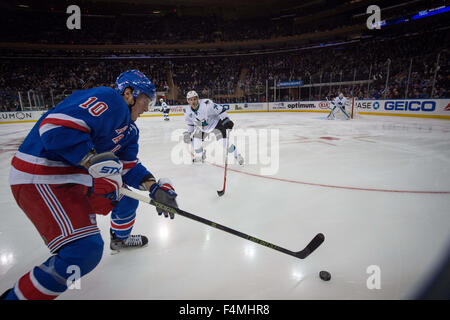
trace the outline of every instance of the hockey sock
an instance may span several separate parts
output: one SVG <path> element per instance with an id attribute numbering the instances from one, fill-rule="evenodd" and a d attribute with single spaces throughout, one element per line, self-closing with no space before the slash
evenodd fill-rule
<path id="1" fill-rule="evenodd" d="M 54 255 L 42 264 L 34 268 L 19 279 L 12 290 L 6 295 L 6 300 L 51 300 L 57 297 L 67 289 L 68 285 L 68 280 L 77 280 L 94 269 L 100 261 L 103 253 L 103 241 L 99 233 L 69 243 L 61 248 L 56 255 Z"/>
<path id="2" fill-rule="evenodd" d="M 128 197 L 123 197 L 119 202 L 117 206 L 112 210 L 111 215 L 111 231 L 113 232 L 116 239 L 126 239 L 130 234 L 134 225 L 135 220 L 136 216 L 136 210 L 139 204 L 139 201 Z"/>
<path id="3" fill-rule="evenodd" d="M 199 152 L 199 153 L 203 151 L 202 145 L 202 141 L 201 138 L 194 136 L 193 141 L 193 148 L 195 153 Z"/>

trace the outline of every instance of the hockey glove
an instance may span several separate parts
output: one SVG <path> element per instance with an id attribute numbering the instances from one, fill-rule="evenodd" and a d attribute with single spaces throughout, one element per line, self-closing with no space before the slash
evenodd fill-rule
<path id="1" fill-rule="evenodd" d="M 111 200 L 118 200 L 120 193 L 119 188 L 123 185 L 121 173 L 122 173 L 123 164 L 119 160 L 112 152 L 106 152 L 92 156 L 89 161 L 90 165 L 88 170 L 90 175 L 93 177 L 93 193 L 96 194 L 101 195 Z"/>
<path id="2" fill-rule="evenodd" d="M 183 133 L 184 137 L 183 135 L 183 139 L 186 144 L 190 144 L 192 139 L 191 138 L 191 133 L 187 131 Z"/>
<path id="3" fill-rule="evenodd" d="M 177 196 L 171 183 L 169 179 L 165 178 L 161 178 L 158 182 L 151 185 L 150 190 L 150 196 L 154 201 L 162 203 L 172 207 L 179 208 L 175 199 Z M 169 215 L 171 219 L 174 219 L 174 213 L 159 208 L 155 208 L 160 216 L 163 212 L 166 219 Z"/>
<path id="4" fill-rule="evenodd" d="M 234 124 L 229 118 L 225 118 L 222 122 L 223 127 L 226 129 L 232 129 L 234 125 Z"/>

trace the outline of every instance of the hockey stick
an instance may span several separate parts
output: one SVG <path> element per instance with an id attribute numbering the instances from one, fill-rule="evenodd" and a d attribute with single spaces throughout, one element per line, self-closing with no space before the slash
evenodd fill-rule
<path id="1" fill-rule="evenodd" d="M 224 195 L 223 194 L 225 193 L 226 183 L 227 165 L 228 161 L 228 157 L 229 139 L 229 132 L 227 129 L 227 141 L 225 153 L 225 163 L 224 176 L 224 180 L 223 189 L 219 191 L 217 191 L 217 193 L 219 197 Z"/>
<path id="2" fill-rule="evenodd" d="M 261 245 L 275 250 L 295 257 L 301 259 L 303 259 L 307 257 L 314 251 L 324 242 L 325 238 L 322 233 L 318 233 L 308 244 L 305 248 L 297 252 L 291 251 L 268 242 L 249 235 L 225 226 L 206 219 L 187 212 L 177 208 L 171 207 L 153 200 L 148 197 L 122 187 L 121 186 L 120 191 L 121 194 L 126 196 L 152 205 L 156 207 L 167 211 L 171 213 L 180 215 L 185 217 L 202 223 L 215 228 Z"/>

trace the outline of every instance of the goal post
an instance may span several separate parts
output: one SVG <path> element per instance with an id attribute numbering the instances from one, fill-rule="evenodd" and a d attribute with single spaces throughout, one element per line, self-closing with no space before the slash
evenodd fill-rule
<path id="1" fill-rule="evenodd" d="M 357 99 L 354 97 L 352 97 L 347 100 L 346 109 L 346 111 L 349 115 L 351 119 L 355 119 L 359 118 L 359 114 L 358 114 L 355 101 Z"/>

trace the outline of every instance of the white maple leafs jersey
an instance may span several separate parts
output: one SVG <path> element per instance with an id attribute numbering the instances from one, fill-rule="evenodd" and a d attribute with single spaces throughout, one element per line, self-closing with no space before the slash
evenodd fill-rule
<path id="1" fill-rule="evenodd" d="M 339 96 L 337 97 L 333 100 L 333 104 L 338 107 L 343 107 L 341 108 L 345 109 L 345 106 L 347 102 L 347 98 L 346 97 L 340 98 Z"/>
<path id="2" fill-rule="evenodd" d="M 214 103 L 211 99 L 200 99 L 198 109 L 194 111 L 191 106 L 187 106 L 184 112 L 185 116 L 185 120 L 187 124 L 189 133 L 192 133 L 196 127 L 202 131 L 206 133 L 212 132 L 215 128 L 217 124 L 220 119 L 224 119 L 228 116 L 226 112 L 226 108 L 219 104 Z"/>

